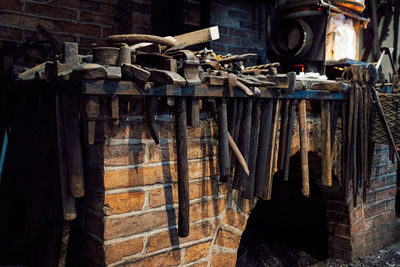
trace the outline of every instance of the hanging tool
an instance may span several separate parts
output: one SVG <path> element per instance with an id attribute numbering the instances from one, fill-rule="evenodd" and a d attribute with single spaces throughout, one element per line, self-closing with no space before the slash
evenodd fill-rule
<path id="1" fill-rule="evenodd" d="M 176 123 L 176 139 L 177 145 L 178 167 L 178 197 L 179 201 L 178 220 L 178 235 L 181 237 L 187 237 L 189 234 L 189 188 L 188 165 L 187 126 L 186 111 L 186 101 L 185 97 L 179 97 L 176 102 L 177 102 Z"/>
<path id="2" fill-rule="evenodd" d="M 218 105 L 218 125 L 219 147 L 219 161 L 220 177 L 220 181 L 227 182 L 230 173 L 229 156 L 229 152 L 228 129 L 227 110 L 226 99 L 222 97 Z"/>
<path id="3" fill-rule="evenodd" d="M 151 135 L 153 139 L 156 144 L 159 144 L 159 133 L 156 121 L 158 98 L 157 96 L 146 96 L 146 117 L 148 125 Z"/>
<path id="4" fill-rule="evenodd" d="M 266 178 L 268 174 L 268 166 L 270 154 L 269 155 L 270 138 L 272 130 L 271 128 L 272 124 L 273 114 L 273 99 L 267 99 L 262 105 L 261 109 L 260 126 L 259 138 L 258 147 L 256 168 L 255 185 L 255 195 L 261 198 L 266 199 L 267 195 L 263 192 L 266 184 Z"/>
<path id="5" fill-rule="evenodd" d="M 251 118 L 252 106 L 253 100 L 250 98 L 242 100 L 245 101 L 244 105 L 242 118 L 241 123 L 239 139 L 239 147 L 242 154 L 246 162 L 248 163 L 250 145 L 251 123 Z M 235 173 L 233 184 L 233 189 L 244 190 L 246 186 L 248 174 L 244 170 L 241 164 L 236 164 Z"/>
<path id="6" fill-rule="evenodd" d="M 258 147 L 258 140 L 260 120 L 260 112 L 261 100 L 255 99 L 253 105 L 251 117 L 251 124 L 250 145 L 249 156 L 248 160 L 249 164 L 249 170 L 250 174 L 249 174 L 247 183 L 245 189 L 242 193 L 242 198 L 252 199 L 254 198 L 255 186 L 255 178 L 256 166 Z"/>
<path id="7" fill-rule="evenodd" d="M 309 176 L 308 157 L 308 150 L 309 146 L 308 133 L 307 121 L 306 112 L 306 100 L 300 100 L 298 113 L 299 119 L 299 128 L 300 142 L 301 164 L 302 187 L 302 192 L 304 196 L 308 197 L 310 194 Z"/>
<path id="8" fill-rule="evenodd" d="M 330 105 L 329 101 L 325 100 L 321 100 L 321 154 L 322 180 L 322 184 L 326 186 L 332 186 L 332 171 L 331 150 L 331 129 L 330 120 L 331 116 Z"/>
<path id="9" fill-rule="evenodd" d="M 291 149 L 293 132 L 294 124 L 294 116 L 295 116 L 294 112 L 295 108 L 296 100 L 289 100 L 289 104 L 287 128 L 287 133 L 285 137 L 286 138 L 284 156 L 284 176 L 283 180 L 288 181 L 289 175 L 290 163 Z"/>
<path id="10" fill-rule="evenodd" d="M 263 194 L 267 196 L 267 200 L 270 200 L 272 195 L 272 191 L 273 181 L 274 171 L 276 163 L 277 153 L 277 145 L 276 138 L 278 129 L 277 124 L 278 126 L 279 115 L 281 103 L 282 99 L 277 99 L 275 104 L 274 111 L 274 117 L 271 132 L 272 130 L 271 136 L 271 140 L 269 146 L 269 164 L 267 176 L 267 185 L 266 189 L 267 191 Z"/>

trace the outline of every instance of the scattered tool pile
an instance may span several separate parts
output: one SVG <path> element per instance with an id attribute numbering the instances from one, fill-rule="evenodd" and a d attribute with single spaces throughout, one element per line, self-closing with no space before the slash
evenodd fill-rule
<path id="1" fill-rule="evenodd" d="M 189 198 L 187 126 L 197 126 L 200 121 L 200 105 L 218 123 L 220 182 L 231 182 L 234 189 L 239 190 L 243 198 L 250 199 L 256 198 L 271 199 L 273 181 L 275 170 L 282 170 L 284 180 L 288 180 L 293 133 L 296 117 L 298 117 L 301 157 L 302 192 L 307 197 L 310 193 L 308 159 L 308 139 L 306 99 L 318 100 L 321 104 L 321 133 L 322 139 L 321 152 L 322 186 L 332 186 L 332 171 L 333 147 L 338 120 L 341 116 L 342 133 L 341 170 L 346 193 L 352 184 L 354 198 L 369 185 L 369 169 L 372 150 L 368 147 L 370 110 L 374 88 L 365 69 L 353 66 L 345 71 L 343 80 L 329 81 L 325 77 L 301 78 L 296 81 L 296 73 L 278 74 L 279 63 L 275 63 L 246 67 L 242 63 L 258 55 L 252 54 L 219 56 L 207 48 L 196 52 L 184 49 L 188 46 L 211 41 L 219 38 L 217 26 L 206 29 L 170 38 L 136 34 L 109 36 L 108 40 L 111 46 L 94 48 L 91 55 L 79 56 L 77 43 L 63 43 L 61 60 L 45 62 L 18 75 L 19 80 L 43 79 L 48 80 L 82 80 L 87 81 L 84 93 L 89 94 L 91 85 L 94 93 L 112 94 L 111 111 L 114 123 L 119 124 L 118 94 L 146 95 L 146 117 L 151 135 L 155 143 L 159 145 L 160 138 L 156 123 L 157 107 L 161 100 L 176 108 L 176 137 L 178 160 L 179 219 L 178 232 L 180 237 L 189 235 Z M 66 171 L 61 167 L 65 220 L 74 219 L 74 204 L 72 198 L 84 195 L 83 174 L 80 148 L 69 144 L 79 144 L 78 109 L 69 107 L 67 96 L 58 94 L 56 99 L 59 141 L 60 151 L 60 161 L 68 162 L 71 197 L 68 196 Z M 99 104 L 92 100 L 85 103 L 89 119 L 87 143 L 94 144 L 94 120 L 99 112 Z M 94 80 L 114 81 L 112 90 L 100 88 Z M 131 86 L 124 87 L 123 81 L 129 81 Z M 343 101 L 349 94 L 349 102 Z"/>

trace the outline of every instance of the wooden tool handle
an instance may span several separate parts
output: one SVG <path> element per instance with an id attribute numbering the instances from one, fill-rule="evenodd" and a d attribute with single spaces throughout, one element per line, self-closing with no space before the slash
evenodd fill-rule
<path id="1" fill-rule="evenodd" d="M 125 43 L 129 45 L 144 42 L 148 42 L 156 44 L 164 45 L 168 47 L 171 47 L 175 45 L 175 42 L 166 38 L 160 37 L 160 36 L 141 34 L 124 34 L 122 35 L 112 35 L 108 37 L 107 36 L 107 41 L 112 44 L 117 43 Z"/>
<path id="2" fill-rule="evenodd" d="M 332 186 L 332 172 L 331 149 L 331 133 L 330 116 L 331 118 L 330 111 L 330 105 L 329 101 L 321 100 L 321 142 L 322 140 L 321 149 L 321 156 L 322 160 L 321 164 L 322 170 L 322 184 L 326 186 Z"/>
<path id="3" fill-rule="evenodd" d="M 179 202 L 178 225 L 178 235 L 181 237 L 187 237 L 189 234 L 189 189 L 188 166 L 187 139 L 187 128 L 186 105 L 186 99 L 183 97 L 179 97 L 178 101 L 176 117 L 176 135 L 177 143 L 178 165 L 178 194 Z"/>
<path id="4" fill-rule="evenodd" d="M 275 104 L 274 111 L 274 118 L 272 126 L 272 132 L 269 152 L 270 154 L 268 173 L 267 180 L 267 200 L 270 200 L 272 195 L 273 176 L 276 163 L 276 155 L 277 151 L 276 138 L 278 127 L 277 128 L 281 103 L 282 101 L 281 99 L 277 99 Z"/>
<path id="5" fill-rule="evenodd" d="M 231 135 L 228 132 L 228 141 L 231 148 L 234 154 L 239 162 L 242 166 L 247 175 L 249 175 L 249 169 L 247 164 L 242 154 L 236 144 Z"/>
<path id="6" fill-rule="evenodd" d="M 310 192 L 309 179 L 308 154 L 309 142 L 308 138 L 308 134 L 306 114 L 306 100 L 301 100 L 299 104 L 299 121 L 300 141 L 301 163 L 302 185 L 302 192 L 304 196 L 309 196 Z"/>

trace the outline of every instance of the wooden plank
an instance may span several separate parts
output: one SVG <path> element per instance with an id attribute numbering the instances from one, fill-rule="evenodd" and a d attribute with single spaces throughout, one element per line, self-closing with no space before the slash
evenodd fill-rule
<path id="1" fill-rule="evenodd" d="M 176 41 L 174 46 L 185 43 L 187 47 L 188 46 L 199 44 L 219 39 L 219 31 L 218 26 L 213 26 L 215 27 L 212 27 L 196 31 L 176 36 L 173 37 Z"/>
<path id="2" fill-rule="evenodd" d="M 231 89 L 225 86 L 208 85 L 203 85 L 183 87 L 172 85 L 166 85 L 158 86 L 146 91 L 140 86 L 134 82 L 130 81 L 91 80 L 85 80 L 83 83 L 83 94 L 105 94 L 128 95 L 146 95 L 169 96 L 181 96 L 204 97 L 248 97 L 242 92 L 235 88 Z M 339 100 L 348 99 L 348 92 L 332 92 L 324 90 L 296 90 L 294 94 L 285 94 L 275 88 L 260 87 L 261 93 L 260 98 L 271 98 L 306 99 L 324 99 Z"/>

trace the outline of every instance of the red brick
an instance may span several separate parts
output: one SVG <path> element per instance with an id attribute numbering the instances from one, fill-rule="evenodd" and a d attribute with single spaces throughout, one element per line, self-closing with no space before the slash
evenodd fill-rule
<path id="1" fill-rule="evenodd" d="M 107 209 L 106 215 L 115 214 L 125 213 L 127 212 L 141 210 L 143 206 L 144 202 L 144 192 L 131 192 L 129 193 L 109 194 L 105 195 L 104 204 Z"/>
<path id="2" fill-rule="evenodd" d="M 397 189 L 395 185 L 394 187 L 389 188 L 378 192 L 376 192 L 375 199 L 376 202 L 387 199 L 395 197 Z"/>
<path id="3" fill-rule="evenodd" d="M 89 145 L 87 149 L 87 161 L 89 165 L 94 167 L 111 166 L 119 166 L 141 164 L 145 162 L 145 144 L 136 144 L 134 145 L 119 145 L 113 146 L 93 145 Z"/>
<path id="4" fill-rule="evenodd" d="M 56 21 L 54 26 L 54 30 L 57 32 L 62 32 L 73 33 L 82 35 L 100 37 L 101 35 L 100 27 L 98 26 L 90 25 L 75 23 L 60 21 Z"/>
<path id="5" fill-rule="evenodd" d="M 149 192 L 149 203 L 150 207 L 157 207 L 165 205 L 166 203 L 169 204 L 178 203 L 178 186 L 175 182 L 174 184 L 165 186 L 161 188 L 154 189 Z M 217 195 L 217 190 L 216 185 L 211 182 L 211 180 L 202 180 L 204 181 L 191 182 L 189 185 L 189 198 L 192 199 L 200 198 L 204 196 L 210 196 L 214 194 Z"/>
<path id="6" fill-rule="evenodd" d="M 21 11 L 22 5 L 20 1 L 18 0 L 3 0 L 5 1 L 0 1 L 0 9 L 5 10 Z M 2 15 L 4 15 L 3 13 Z"/>
<path id="7" fill-rule="evenodd" d="M 0 26 L 0 39 L 13 40 L 22 40 L 22 30 L 10 28 Z"/>
<path id="8" fill-rule="evenodd" d="M 115 24 L 115 23 L 112 16 L 108 16 L 103 14 L 97 14 L 84 11 L 83 10 L 80 14 L 80 21 L 85 22 L 95 23 L 107 25 L 111 25 Z"/>
<path id="9" fill-rule="evenodd" d="M 380 202 L 382 203 L 375 204 L 373 203 L 366 206 L 364 210 L 364 214 L 365 218 L 369 218 L 379 214 L 385 212 L 386 207 L 385 202 Z"/>
<path id="10" fill-rule="evenodd" d="M 53 0 L 53 3 L 58 6 L 64 7 L 68 7 L 81 9 L 86 10 L 99 10 L 100 6 L 100 4 L 92 1 L 71 0 Z"/>
<path id="11" fill-rule="evenodd" d="M 190 207 L 190 219 L 189 217 L 190 222 L 192 222 L 197 221 L 202 219 L 215 217 L 222 213 L 225 208 L 226 202 L 226 198 L 221 198 L 223 199 L 213 200 L 192 204 Z"/>
<path id="12" fill-rule="evenodd" d="M 104 3 L 105 4 L 100 4 L 100 12 L 103 13 L 114 15 L 116 11 L 116 7 L 113 5 L 108 4 Z"/>
<path id="13" fill-rule="evenodd" d="M 166 161 L 175 160 L 177 159 L 176 148 L 176 144 L 166 143 L 162 143 L 164 144 L 155 145 L 155 144 L 150 146 L 149 149 L 149 161 L 150 163 Z"/>
<path id="14" fill-rule="evenodd" d="M 382 213 L 374 217 L 365 220 L 365 230 L 368 231 L 374 228 L 386 223 L 390 223 L 394 221 L 396 216 L 394 211 L 393 210 L 388 212 Z"/>
<path id="15" fill-rule="evenodd" d="M 198 260 L 202 258 L 206 258 L 208 255 L 210 248 L 211 242 L 207 242 L 205 243 L 197 244 L 190 247 L 186 248 L 185 258 L 185 262 L 187 263 L 192 262 Z"/>
<path id="16" fill-rule="evenodd" d="M 236 253 L 213 253 L 212 255 L 212 259 L 211 266 L 214 267 L 231 267 L 236 265 Z"/>
<path id="17" fill-rule="evenodd" d="M 189 233 L 189 237 L 182 238 L 178 237 L 176 228 L 149 236 L 146 247 L 146 252 L 153 252 L 165 248 L 178 245 L 208 237 L 212 236 L 214 232 L 214 225 L 209 221 L 197 223 L 190 225 Z"/>
<path id="18" fill-rule="evenodd" d="M 217 236 L 215 242 L 215 244 L 220 246 L 230 248 L 237 249 L 239 245 L 241 237 L 241 236 L 230 232 L 226 230 L 220 228 L 218 231 Z"/>
<path id="19" fill-rule="evenodd" d="M 107 240 L 112 239 L 117 237 L 121 237 L 144 232 L 151 230 L 155 230 L 159 228 L 163 228 L 169 226 L 170 222 L 168 218 L 169 216 L 175 219 L 176 217 L 176 210 L 169 210 L 167 211 L 157 211 L 123 217 L 112 218 L 106 217 L 104 220 L 104 239 Z M 173 223 L 176 224 L 176 222 Z"/>
<path id="20" fill-rule="evenodd" d="M 49 17 L 60 19 L 66 19 L 75 20 L 77 17 L 77 12 L 74 10 L 51 6 L 47 5 L 32 3 L 26 3 L 25 10 L 25 11 L 29 13 L 36 14 L 44 16 Z"/>
<path id="21" fill-rule="evenodd" d="M 386 180 L 383 176 L 383 178 L 379 178 L 373 179 L 371 181 L 370 189 L 377 189 L 385 186 L 386 182 Z"/>
<path id="22" fill-rule="evenodd" d="M 87 177 L 89 186 L 103 190 L 107 190 L 132 187 L 145 185 L 149 185 L 157 183 L 164 183 L 177 182 L 177 173 L 176 164 L 172 165 L 168 165 L 149 167 L 148 166 L 144 167 L 130 169 L 111 171 L 107 171 L 105 172 L 100 170 L 90 169 L 88 172 L 88 177 Z"/>
<path id="23" fill-rule="evenodd" d="M 167 252 L 155 255 L 145 258 L 129 263 L 124 264 L 124 266 L 129 267 L 139 267 L 160 266 L 175 266 L 180 265 L 181 261 L 181 250 L 173 250 L 171 251 L 167 251 Z"/>
<path id="24" fill-rule="evenodd" d="M 159 188 L 150 190 L 149 195 L 149 206 L 152 208 L 162 206 L 166 204 L 169 204 L 178 203 L 178 190 L 176 182 L 172 185 L 168 185 L 163 187 L 164 188 Z"/>
<path id="25" fill-rule="evenodd" d="M 134 239 L 125 241 L 119 243 L 115 243 L 110 245 L 104 246 L 105 256 L 105 264 L 109 264 L 122 260 L 123 258 L 124 257 L 136 254 L 142 251 L 143 249 L 143 239 L 142 237 Z"/>
<path id="26" fill-rule="evenodd" d="M 13 14 L 2 13 L 0 17 L 0 23 L 10 25 L 35 28 L 38 24 L 42 25 L 46 30 L 52 31 L 53 27 L 53 22 L 49 20 L 33 17 L 25 15 Z"/>
<path id="27" fill-rule="evenodd" d="M 237 228 L 242 231 L 245 229 L 247 221 L 246 217 L 239 213 L 231 209 L 228 209 L 223 220 L 223 222 L 229 225 L 231 225 Z"/>

